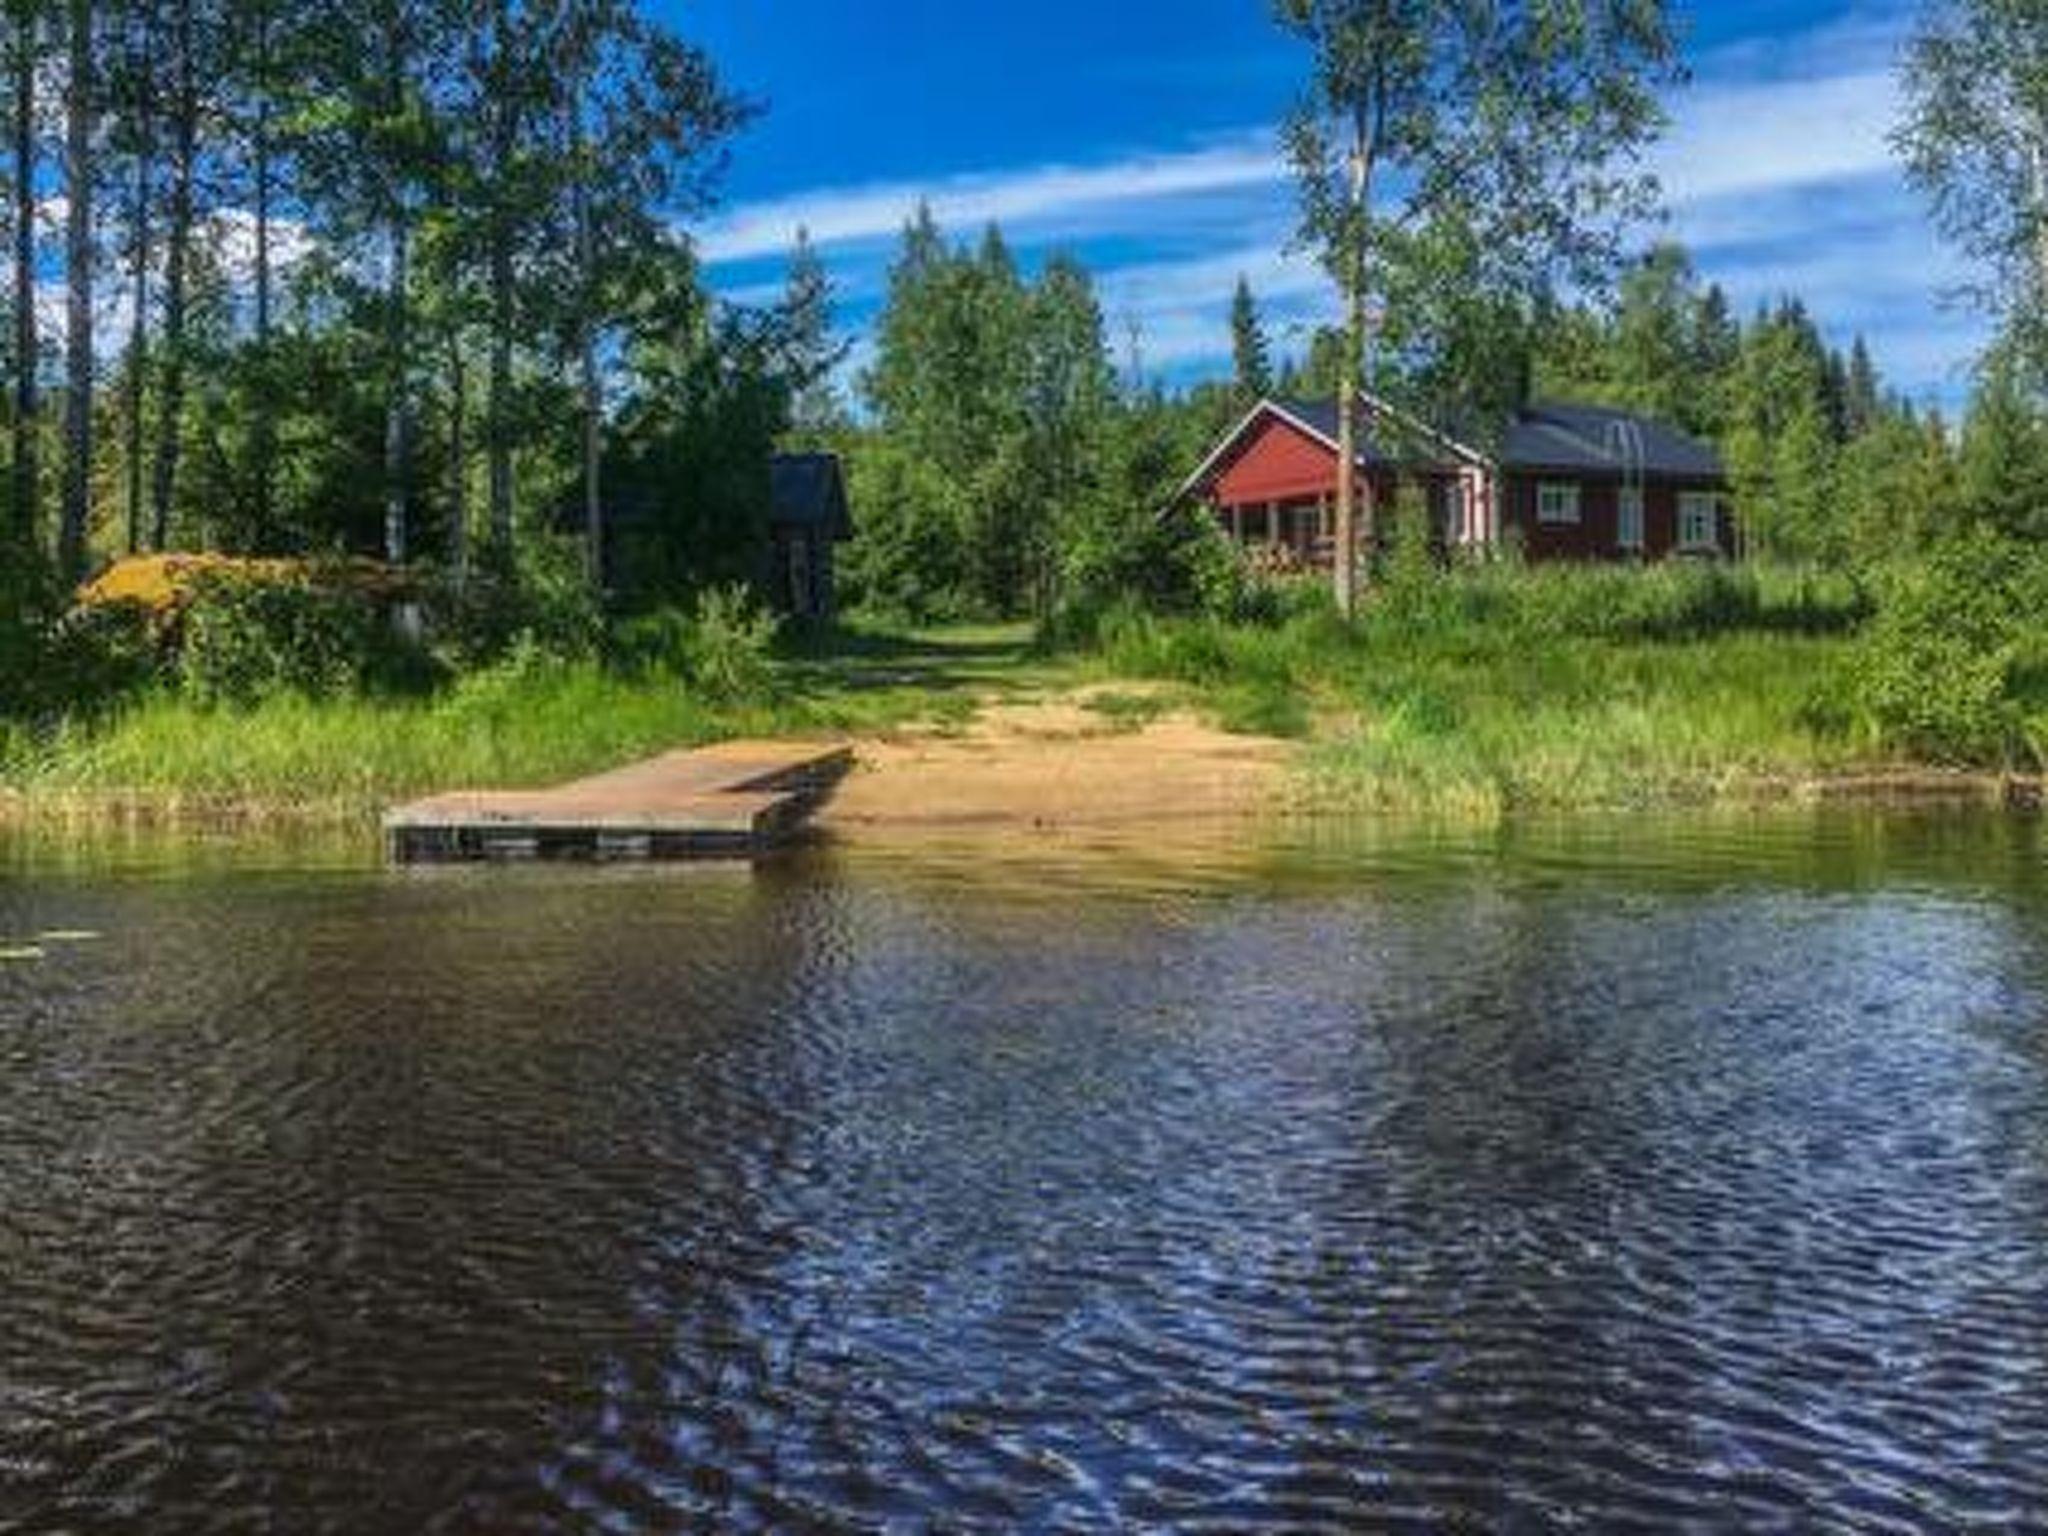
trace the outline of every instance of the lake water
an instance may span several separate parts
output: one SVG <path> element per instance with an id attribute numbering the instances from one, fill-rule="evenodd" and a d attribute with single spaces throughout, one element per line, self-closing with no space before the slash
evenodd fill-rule
<path id="1" fill-rule="evenodd" d="M 0 950 L 61 934 L 0 967 L 0 1530 L 291 1532 L 745 1529 L 1349 1529 L 1400 1526 L 1905 1530 L 2048 1524 L 2048 846 L 2030 819 L 1805 813 L 1424 836 L 1354 833 L 1268 848 L 807 851 L 752 869 L 379 871 L 354 850 L 0 844 Z"/>

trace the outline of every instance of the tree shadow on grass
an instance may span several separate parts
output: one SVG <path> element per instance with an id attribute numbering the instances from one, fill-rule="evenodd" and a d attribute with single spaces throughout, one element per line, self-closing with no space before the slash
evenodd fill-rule
<path id="1" fill-rule="evenodd" d="M 796 692 L 809 696 L 912 690 L 937 696 L 1021 692 L 1045 682 L 1046 661 L 1030 629 L 1019 626 L 903 633 L 885 633 L 856 630 L 829 630 L 801 636 L 792 643 L 787 658 L 787 675 Z"/>

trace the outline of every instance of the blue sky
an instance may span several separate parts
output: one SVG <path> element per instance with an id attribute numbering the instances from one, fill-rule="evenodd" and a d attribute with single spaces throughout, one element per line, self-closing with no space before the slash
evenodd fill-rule
<path id="1" fill-rule="evenodd" d="M 1293 351 L 1334 309 L 1324 280 L 1289 250 L 1293 206 L 1273 127 L 1301 84 L 1300 48 L 1271 24 L 1266 0 L 1042 0 L 1029 7 L 909 0 L 882 9 L 845 0 L 689 0 L 672 19 L 715 54 L 730 81 L 768 109 L 735 145 L 723 203 L 697 230 L 713 285 L 736 300 L 760 300 L 776 292 L 795 227 L 809 226 L 838 283 L 844 329 L 859 338 L 872 318 L 904 218 L 926 196 L 949 231 L 966 238 L 998 218 L 1028 267 L 1059 248 L 1077 253 L 1096 273 L 1120 358 L 1135 333 L 1146 370 L 1181 382 L 1227 370 L 1226 306 L 1238 273 L 1249 276 L 1283 348 Z M 1672 129 L 1653 157 L 1669 202 L 1669 229 L 1745 308 L 1790 290 L 1803 296 L 1838 340 L 1866 333 L 1889 380 L 1921 399 L 1957 400 L 1985 326 L 1942 298 L 1963 276 L 1899 174 L 1885 141 L 1898 109 L 1893 67 L 1913 9 L 1901 0 L 1694 0 L 1683 7 L 1692 82 L 1671 96 Z"/>

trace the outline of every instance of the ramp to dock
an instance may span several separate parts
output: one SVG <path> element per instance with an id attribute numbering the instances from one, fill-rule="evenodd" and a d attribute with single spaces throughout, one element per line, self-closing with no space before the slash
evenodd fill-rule
<path id="1" fill-rule="evenodd" d="M 853 762 L 852 750 L 844 744 L 736 742 L 678 751 L 552 789 L 517 791 L 466 791 L 440 795 L 393 809 L 383 824 L 390 855 L 399 862 L 548 858 L 641 859 L 743 857 L 776 845 L 795 832 Z"/>

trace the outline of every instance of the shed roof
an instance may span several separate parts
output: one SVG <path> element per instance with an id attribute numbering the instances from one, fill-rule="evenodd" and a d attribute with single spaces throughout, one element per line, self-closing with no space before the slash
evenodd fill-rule
<path id="1" fill-rule="evenodd" d="M 824 529 L 834 541 L 851 537 L 853 528 L 839 456 L 827 452 L 776 453 L 771 460 L 771 523 L 776 526 Z"/>

